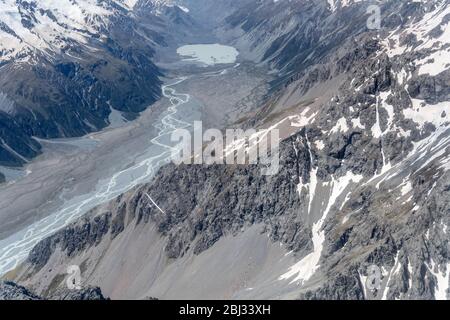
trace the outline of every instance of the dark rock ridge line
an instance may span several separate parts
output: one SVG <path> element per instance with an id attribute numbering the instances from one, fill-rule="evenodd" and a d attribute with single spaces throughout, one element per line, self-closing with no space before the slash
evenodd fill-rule
<path id="1" fill-rule="evenodd" d="M 79 290 L 60 290 L 55 294 L 50 297 L 43 298 L 35 294 L 24 287 L 20 286 L 13 282 L 5 281 L 0 283 L 0 300 L 78 300 L 110 300 L 104 297 L 100 289 L 98 288 L 86 288 Z"/>
<path id="2" fill-rule="evenodd" d="M 0 81 L 1 93 L 12 106 L 12 110 L 0 106 L 0 165 L 11 166 L 21 166 L 41 152 L 41 145 L 32 137 L 45 138 L 78 137 L 105 128 L 110 124 L 108 119 L 112 109 L 119 110 L 127 119 L 133 119 L 161 96 L 160 85 L 161 72 L 152 61 L 157 45 L 165 45 L 162 34 L 154 32 L 155 25 L 165 23 L 162 19 L 152 14 L 149 8 L 141 6 L 135 16 L 117 7 L 111 7 L 111 16 L 107 26 L 99 28 L 84 44 L 60 37 L 64 45 L 59 51 L 37 50 L 25 51 L 8 60 L 3 60 L 0 72 Z M 27 3 L 17 3 L 19 7 Z M 33 9 L 26 7 L 24 11 Z M 148 20 L 145 24 L 140 21 Z"/>
<path id="3" fill-rule="evenodd" d="M 298 297 L 308 299 L 369 299 L 364 282 L 369 265 L 376 265 L 383 269 L 383 287 L 374 294 L 379 299 L 433 299 L 447 295 L 441 278 L 449 272 L 450 250 L 447 232 L 450 216 L 450 173 L 447 167 L 449 151 L 449 124 L 445 113 L 422 124 L 405 115 L 405 111 L 426 114 L 434 109 L 437 103 L 449 100 L 449 70 L 443 70 L 438 75 L 420 74 L 416 62 L 429 55 L 429 49 L 413 50 L 394 56 L 387 54 L 381 37 L 375 39 L 373 33 L 369 32 L 339 44 L 339 49 L 320 60 L 321 64 L 309 67 L 288 82 L 284 90 L 297 89 L 303 97 L 316 86 L 325 83 L 333 76 L 342 79 L 333 97 L 312 111 L 317 114 L 307 125 L 281 143 L 280 156 L 280 171 L 275 176 L 262 176 L 259 166 L 182 166 L 169 165 L 161 168 L 152 183 L 141 186 L 94 210 L 85 218 L 42 241 L 33 249 L 24 265 L 24 279 L 39 280 L 32 277 L 36 272 L 47 273 L 52 256 L 62 253 L 65 260 L 81 255 L 91 248 L 98 246 L 106 239 L 118 239 L 118 235 L 137 226 L 155 226 L 166 242 L 164 248 L 167 258 L 178 259 L 192 250 L 196 255 L 207 251 L 225 236 L 238 234 L 254 224 L 263 224 L 272 241 L 283 243 L 300 260 L 313 252 L 320 254 L 319 267 L 309 282 L 299 282 Z M 400 13 L 415 13 L 419 22 L 423 14 L 414 3 L 414 7 L 402 6 Z M 358 183 L 348 184 L 346 189 L 339 190 L 349 176 L 361 177 Z M 324 242 L 319 246 L 311 240 L 323 231 Z M 147 194 L 163 209 L 164 214 L 150 203 Z M 312 227 L 321 218 L 325 219 L 318 232 Z M 300 104 L 295 111 L 300 115 L 307 107 Z M 422 100 L 421 106 L 413 109 L 414 99 Z M 410 39 L 408 44 L 413 48 L 419 44 Z"/>
<path id="4" fill-rule="evenodd" d="M 199 166 L 169 166 L 162 168 L 152 184 L 143 186 L 118 198 L 106 212 L 101 209 L 94 211 L 98 216 L 85 219 L 40 242 L 33 250 L 28 259 L 30 275 L 44 268 L 56 249 L 70 259 L 99 244 L 105 236 L 113 239 L 126 229 L 149 223 L 157 226 L 158 230 L 166 239 L 165 251 L 168 257 L 175 259 L 182 257 L 191 247 L 197 255 L 210 248 L 223 236 L 238 233 L 254 224 L 261 223 L 266 224 L 266 231 L 273 241 L 284 243 L 287 250 L 293 250 L 300 259 L 313 250 L 311 238 L 312 231 L 305 211 L 308 201 L 304 193 L 300 197 L 296 188 L 300 178 L 308 182 L 311 164 L 305 138 L 307 130 L 300 133 L 283 142 L 281 153 L 281 169 L 278 175 L 271 177 L 261 177 L 259 167 Z M 439 177 L 425 182 L 423 175 L 434 176 L 441 171 L 431 167 L 414 175 L 414 201 L 421 204 L 419 211 L 411 211 L 411 204 L 396 204 L 384 189 L 377 190 L 373 185 L 358 188 L 341 210 L 337 208 L 325 224 L 326 238 L 320 271 L 328 277 L 319 289 L 303 293 L 301 297 L 309 299 L 364 299 L 364 286 L 359 275 L 364 273 L 368 265 L 373 264 L 394 268 L 395 264 L 401 262 L 403 266 L 397 274 L 398 280 L 390 286 L 389 299 L 406 293 L 409 298 L 432 298 L 436 283 L 429 267 L 431 261 L 441 264 L 448 260 L 448 239 L 444 242 L 445 234 L 435 226 L 448 218 L 449 208 L 448 172 Z M 151 194 L 154 199 L 164 210 L 164 215 L 148 201 L 146 194 Z M 356 212 L 348 222 L 342 223 L 342 215 L 349 212 Z M 423 238 L 428 228 L 434 228 L 429 241 Z M 331 173 L 323 171 L 320 179 L 328 180 Z M 428 190 L 432 185 L 436 185 L 429 197 L 422 189 Z M 409 272 L 408 265 L 412 266 L 414 274 Z"/>

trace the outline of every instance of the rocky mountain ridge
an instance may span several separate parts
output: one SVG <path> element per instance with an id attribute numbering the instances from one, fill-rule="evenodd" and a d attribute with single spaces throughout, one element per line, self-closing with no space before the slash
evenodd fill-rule
<path id="1" fill-rule="evenodd" d="M 42 300 L 43 298 L 38 296 L 31 292 L 27 289 L 16 284 L 15 283 L 6 281 L 7 282 L 0 282 L 0 300 Z M 71 291 L 67 290 L 60 291 L 49 299 L 54 300 L 77 300 L 75 301 L 84 300 L 107 300 L 102 294 L 100 288 L 89 288 L 75 291 Z"/>
<path id="2" fill-rule="evenodd" d="M 160 81 L 161 72 L 154 63 L 155 48 L 166 46 L 170 38 L 164 31 L 164 25 L 169 21 L 175 26 L 183 21 L 185 13 L 177 7 L 167 7 L 161 2 L 157 2 L 163 13 L 157 15 L 153 9 L 155 3 L 150 1 L 109 0 L 100 2 L 91 0 L 74 1 L 31 1 L 1 0 L 0 5 L 0 133 L 0 165 L 11 166 L 22 166 L 41 152 L 41 146 L 34 137 L 43 139 L 77 137 L 105 128 L 110 124 L 109 116 L 115 110 L 128 120 L 133 119 L 161 96 Z"/>
<path id="3" fill-rule="evenodd" d="M 24 264 L 14 271 L 12 279 L 41 293 L 64 285 L 61 277 L 67 265 L 78 264 L 89 284 L 100 287 L 113 298 L 154 296 L 159 298 L 184 297 L 248 298 L 359 299 L 448 299 L 450 275 L 450 243 L 447 231 L 450 217 L 450 145 L 448 35 L 450 7 L 446 1 L 387 1 L 382 4 L 383 28 L 379 30 L 364 29 L 368 17 L 366 9 L 370 1 L 355 2 L 299 1 L 259 1 L 248 7 L 240 7 L 225 20 L 230 24 L 224 30 L 235 44 L 250 47 L 244 55 L 253 55 L 279 69 L 280 76 L 267 103 L 242 124 L 250 127 L 279 128 L 285 131 L 280 149 L 280 171 L 272 176 L 261 176 L 259 166 L 238 166 L 216 165 L 207 166 L 169 165 L 162 168 L 151 183 L 141 186 L 90 212 L 85 218 L 44 240 L 35 247 Z M 377 290 L 369 290 L 366 283 L 370 265 L 381 270 L 381 284 Z M 349 33 L 348 16 L 357 17 L 357 27 Z M 313 32 L 324 19 L 323 33 Z M 216 274 L 211 278 L 204 276 L 211 272 L 211 264 Z M 285 21 L 295 21 L 289 29 Z M 339 30 L 326 37 L 332 28 Z M 310 21 L 318 15 L 320 21 Z"/>

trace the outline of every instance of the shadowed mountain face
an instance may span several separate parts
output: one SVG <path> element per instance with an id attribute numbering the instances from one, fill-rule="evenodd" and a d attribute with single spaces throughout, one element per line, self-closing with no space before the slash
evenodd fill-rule
<path id="1" fill-rule="evenodd" d="M 5 0 L 0 2 L 0 104 L 0 165 L 20 166 L 40 153 L 40 145 L 31 137 L 48 138 L 71 137 L 80 136 L 109 126 L 108 117 L 113 109 L 120 111 L 130 120 L 160 97 L 160 72 L 152 62 L 155 46 L 164 46 L 164 34 L 159 34 L 153 30 L 159 24 L 163 24 L 164 20 L 153 13 L 151 5 L 141 4 L 135 11 L 128 1 L 115 0 L 99 2 L 88 0 L 74 2 L 68 0 L 56 1 L 19 1 Z M 149 20 L 146 24 L 138 23 L 142 19 Z"/>
<path id="2" fill-rule="evenodd" d="M 43 298 L 38 296 L 31 292 L 27 289 L 12 282 L 0 282 L 0 300 L 42 300 Z M 102 294 L 100 288 L 87 288 L 82 290 L 76 291 L 62 290 L 58 292 L 51 297 L 46 297 L 52 300 L 77 300 L 75 301 L 84 300 L 107 300 Z"/>
<path id="3" fill-rule="evenodd" d="M 249 111 L 243 107 L 239 125 L 245 128 L 278 128 L 283 132 L 280 150 L 280 170 L 274 176 L 261 176 L 261 166 L 196 165 L 165 165 L 150 183 L 138 187 L 88 213 L 84 218 L 43 240 L 33 249 L 26 262 L 8 276 L 45 297 L 64 287 L 63 276 L 68 265 L 79 265 L 89 286 L 98 286 L 111 298 L 204 298 L 401 299 L 448 299 L 450 275 L 450 243 L 447 229 L 450 217 L 450 118 L 450 58 L 449 54 L 450 6 L 447 1 L 386 1 L 379 5 L 380 28 L 368 28 L 369 6 L 379 2 L 307 0 L 287 1 L 186 1 L 177 2 L 183 7 L 164 16 L 164 21 L 176 21 L 189 28 L 212 27 L 217 38 L 240 49 L 242 59 L 252 60 L 272 68 L 273 81 L 262 105 Z M 366 284 L 371 266 L 379 267 L 381 286 L 371 291 Z M 69 77 L 77 73 L 77 66 L 62 64 L 58 68 Z M 5 93 L 0 99 L 7 110 L 11 109 L 11 97 Z M 152 8 L 141 15 L 169 9 L 154 2 Z M 118 68 L 109 62 L 101 68 Z"/>

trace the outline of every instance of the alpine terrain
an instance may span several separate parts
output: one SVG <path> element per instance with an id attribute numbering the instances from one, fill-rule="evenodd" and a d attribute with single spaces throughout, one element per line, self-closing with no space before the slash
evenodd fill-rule
<path id="1" fill-rule="evenodd" d="M 450 114 L 450 1 L 444 0 L 75 0 L 0 0 L 0 278 L 0 299 L 73 299 L 197 299 L 450 300 Z M 194 133 L 198 120 L 207 128 L 257 130 L 253 138 L 279 132 L 278 170 L 265 176 L 266 163 L 230 164 L 223 161 L 175 164 L 171 157 L 178 145 L 169 138 L 181 128 Z M 226 141 L 223 156 L 251 150 L 246 141 Z M 76 266 L 80 288 L 68 288 L 69 268 Z M 212 139 L 201 142 L 200 150 L 211 150 Z"/>

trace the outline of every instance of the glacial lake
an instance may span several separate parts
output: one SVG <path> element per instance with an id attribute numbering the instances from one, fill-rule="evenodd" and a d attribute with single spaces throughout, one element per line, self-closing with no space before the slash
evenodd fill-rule
<path id="1" fill-rule="evenodd" d="M 235 63 L 239 54 L 238 50 L 233 47 L 224 45 L 216 44 L 197 44 L 195 45 L 186 45 L 178 48 L 177 53 L 184 58 L 183 61 L 188 61 L 201 63 L 210 66 L 217 64 L 226 64 Z"/>

